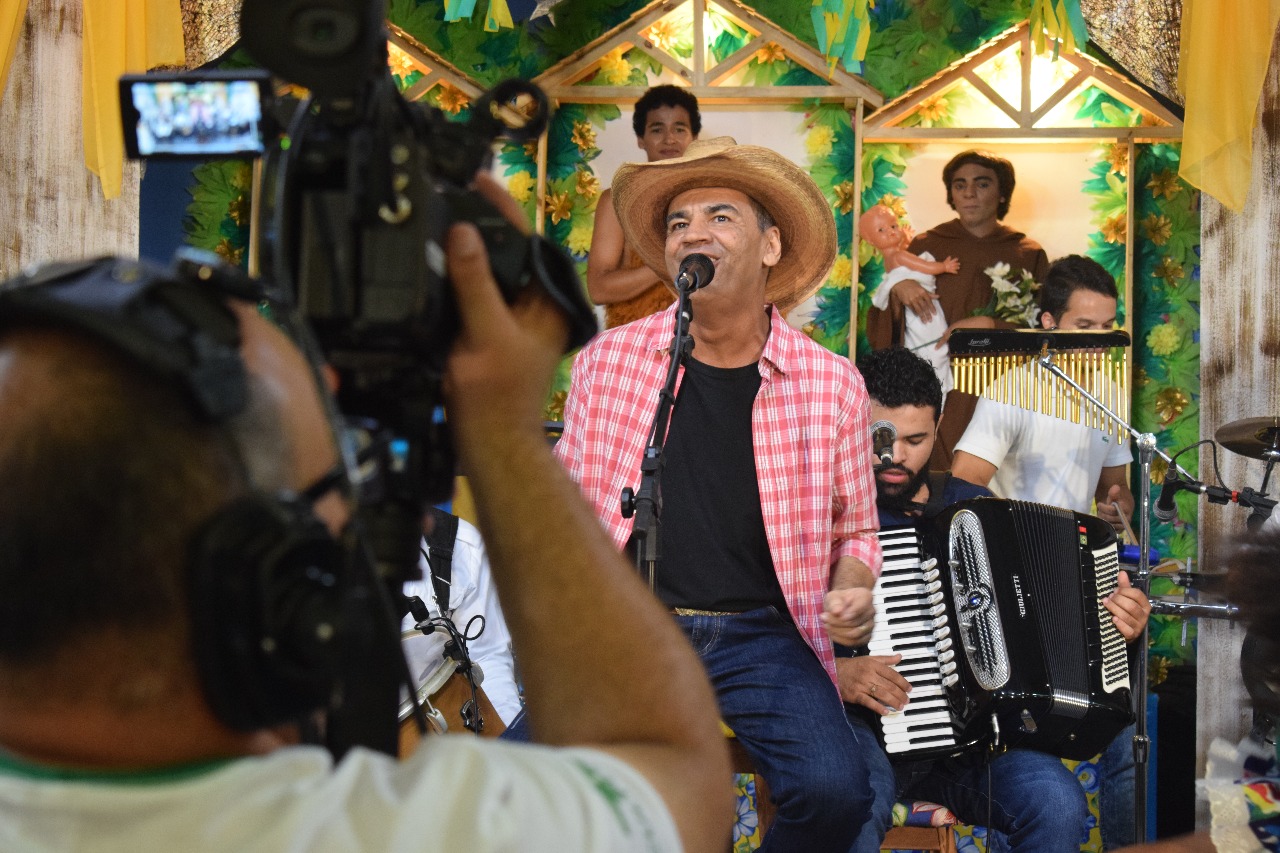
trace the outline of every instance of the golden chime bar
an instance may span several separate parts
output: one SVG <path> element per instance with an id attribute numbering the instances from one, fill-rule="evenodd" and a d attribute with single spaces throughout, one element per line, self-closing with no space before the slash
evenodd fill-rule
<path id="1" fill-rule="evenodd" d="M 954 386 L 957 390 L 1099 429 L 1123 440 L 1128 431 L 1042 363 L 1047 360 L 1080 385 L 1090 395 L 1125 422 L 1129 417 L 1128 362 L 1129 335 L 1122 331 L 1035 330 L 1031 329 L 988 330 L 956 329 L 948 338 Z"/>

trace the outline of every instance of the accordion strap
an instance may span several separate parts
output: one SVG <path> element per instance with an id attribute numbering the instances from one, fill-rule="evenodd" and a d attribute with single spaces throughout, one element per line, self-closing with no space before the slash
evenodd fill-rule
<path id="1" fill-rule="evenodd" d="M 930 471 L 928 475 L 929 496 L 922 513 L 923 519 L 931 519 L 935 517 L 945 508 L 944 499 L 946 488 L 952 476 L 950 471 Z"/>

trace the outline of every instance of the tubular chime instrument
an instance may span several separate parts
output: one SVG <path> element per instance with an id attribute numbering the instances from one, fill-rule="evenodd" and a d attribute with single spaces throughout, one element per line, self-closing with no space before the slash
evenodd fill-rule
<path id="1" fill-rule="evenodd" d="M 1124 331 L 1077 331 L 1021 329 L 989 330 L 957 329 L 948 338 L 954 385 L 957 390 L 1092 427 L 1122 438 L 1128 435 L 1120 423 L 1128 420 L 1129 409 L 1127 348 L 1131 337 Z M 1063 374 L 1076 382 L 1101 406 L 1118 416 L 1119 422 L 1096 405 L 1090 405 L 1079 391 L 1063 380 Z"/>

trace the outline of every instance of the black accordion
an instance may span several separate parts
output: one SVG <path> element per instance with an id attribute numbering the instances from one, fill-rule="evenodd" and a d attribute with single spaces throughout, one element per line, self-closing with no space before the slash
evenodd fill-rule
<path id="1" fill-rule="evenodd" d="M 1073 760 L 1095 756 L 1133 719 L 1127 646 L 1101 601 L 1118 587 L 1119 567 L 1115 534 L 1109 524 L 1093 516 L 1046 505 L 979 497 L 957 503 L 919 527 L 886 528 L 879 533 L 886 563 L 875 588 L 876 626 L 868 647 L 871 654 L 903 654 L 896 668 L 913 686 L 906 709 L 880 718 L 882 736 L 891 758 L 915 760 L 954 754 L 982 743 L 1039 750 Z"/>

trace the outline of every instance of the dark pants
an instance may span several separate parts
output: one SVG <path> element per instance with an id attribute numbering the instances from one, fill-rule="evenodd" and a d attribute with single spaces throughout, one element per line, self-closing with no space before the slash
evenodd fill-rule
<path id="1" fill-rule="evenodd" d="M 777 815 L 760 848 L 763 853 L 850 851 L 869 814 L 872 797 L 865 757 L 877 744 L 861 741 L 848 722 L 838 692 L 823 666 L 791 621 L 771 606 L 739 614 L 679 616 L 674 617 L 703 661 L 717 695 L 723 720 L 730 726 L 768 784 L 777 805 Z"/>

